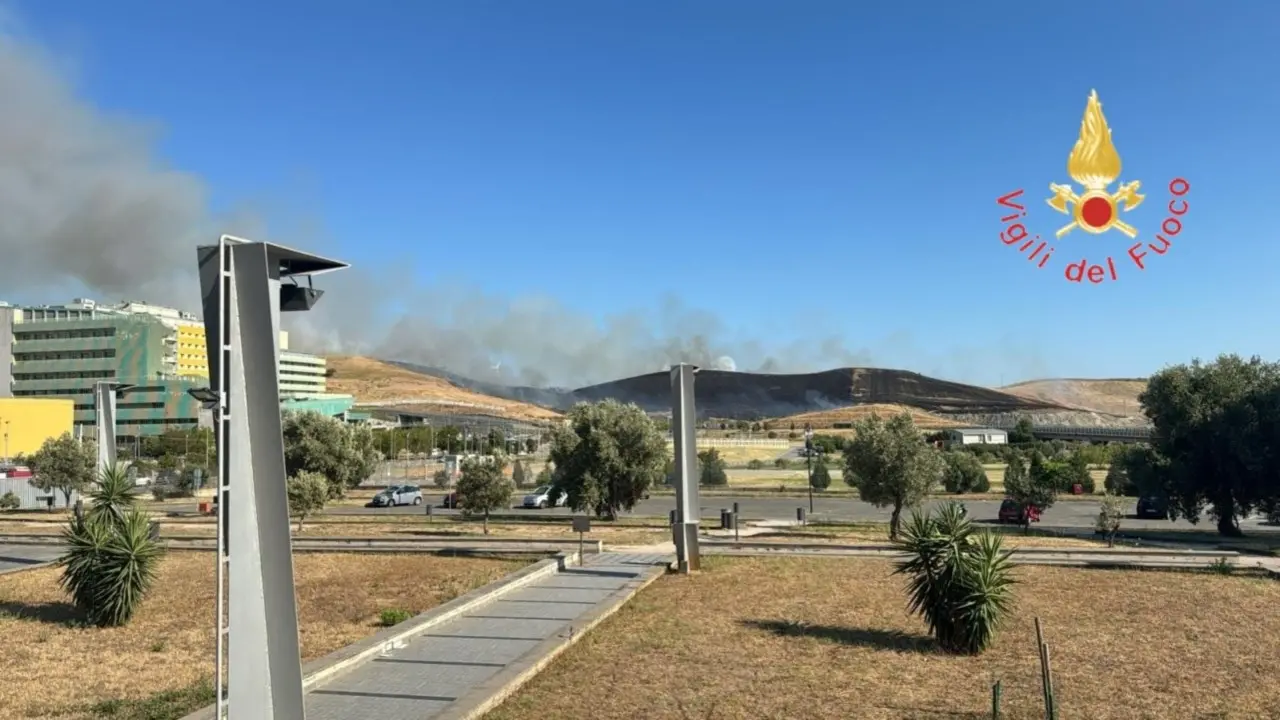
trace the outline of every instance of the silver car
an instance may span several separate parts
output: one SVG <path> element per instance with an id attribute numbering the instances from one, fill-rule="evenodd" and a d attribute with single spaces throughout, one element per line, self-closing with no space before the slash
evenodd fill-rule
<path id="1" fill-rule="evenodd" d="M 374 496 L 370 505 L 376 507 L 388 507 L 402 505 L 420 505 L 423 501 L 421 489 L 417 486 L 410 485 L 392 486 Z"/>
<path id="2" fill-rule="evenodd" d="M 553 503 L 551 496 L 553 486 L 545 485 L 536 488 L 529 494 L 524 495 L 522 505 L 526 508 L 538 508 L 543 509 L 553 506 L 560 507 L 565 505 L 567 498 L 567 493 L 561 491 Z"/>

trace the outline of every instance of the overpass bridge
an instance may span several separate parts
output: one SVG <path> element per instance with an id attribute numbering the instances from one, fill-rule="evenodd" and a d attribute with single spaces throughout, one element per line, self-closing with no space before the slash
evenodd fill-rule
<path id="1" fill-rule="evenodd" d="M 1035 425 L 1032 430 L 1033 436 L 1041 440 L 1065 440 L 1087 442 L 1148 442 L 1152 434 L 1152 427 L 1115 428 L 1061 425 Z M 1014 425 L 997 425 L 998 429 L 1009 431 L 1014 429 Z"/>

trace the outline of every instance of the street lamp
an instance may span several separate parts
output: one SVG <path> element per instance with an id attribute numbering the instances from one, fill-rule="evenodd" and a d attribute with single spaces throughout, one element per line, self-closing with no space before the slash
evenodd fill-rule
<path id="1" fill-rule="evenodd" d="M 814 509 L 812 464 L 813 446 L 812 440 L 814 435 L 811 424 L 806 424 L 804 431 L 806 460 L 808 481 L 809 513 L 812 516 Z"/>

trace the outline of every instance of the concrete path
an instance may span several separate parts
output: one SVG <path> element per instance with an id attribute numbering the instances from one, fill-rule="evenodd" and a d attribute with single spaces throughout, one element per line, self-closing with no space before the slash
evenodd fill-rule
<path id="1" fill-rule="evenodd" d="M 470 718 L 492 707 L 537 671 L 545 661 L 627 599 L 642 584 L 664 572 L 671 558 L 664 554 L 607 553 L 588 556 L 585 567 L 572 566 L 500 596 L 454 620 L 450 620 L 313 689 L 305 698 L 308 720 L 374 718 L 378 720 Z"/>

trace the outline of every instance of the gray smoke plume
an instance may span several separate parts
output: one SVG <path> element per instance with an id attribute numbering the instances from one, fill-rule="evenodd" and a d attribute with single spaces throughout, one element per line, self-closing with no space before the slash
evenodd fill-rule
<path id="1" fill-rule="evenodd" d="M 154 155 L 148 126 L 108 117 L 80 98 L 44 52 L 8 31 L 0 16 L 0 292 L 3 300 L 32 303 L 64 301 L 82 293 L 103 301 L 142 300 L 194 310 L 199 308 L 194 272 L 194 247 L 226 232 L 293 245 L 289 236 L 270 236 L 251 218 L 210 218 L 199 178 L 170 168 Z M 483 381 L 544 386 L 580 386 L 660 370 L 676 361 L 762 372 L 792 372 L 881 363 L 939 375 L 988 368 L 1022 356 L 992 357 L 988 350 L 934 359 L 914 348 L 904 352 L 892 339 L 875 350 L 853 349 L 836 337 L 819 337 L 788 343 L 732 340 L 716 315 L 688 308 L 675 299 L 666 300 L 656 311 L 622 314 L 602 323 L 546 297 L 501 298 L 463 287 L 420 287 L 400 269 L 414 262 L 395 262 L 379 268 L 357 268 L 316 279 L 326 295 L 314 312 L 286 318 L 293 348 L 321 352 L 358 353 L 434 366 Z M 309 238 L 296 244 L 346 260 L 340 247 L 319 247 Z M 1038 357 L 1031 357 L 1025 374 L 1044 374 Z"/>

